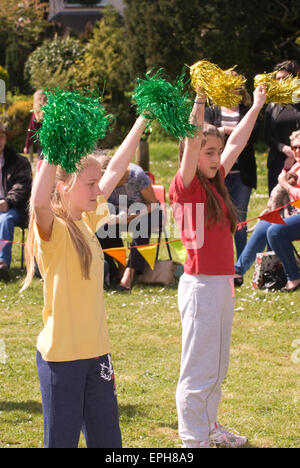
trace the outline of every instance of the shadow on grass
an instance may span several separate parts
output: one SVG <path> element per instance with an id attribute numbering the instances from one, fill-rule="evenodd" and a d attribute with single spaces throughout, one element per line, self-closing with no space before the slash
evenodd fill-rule
<path id="1" fill-rule="evenodd" d="M 41 403 L 31 400 L 27 400 L 29 401 L 20 402 L 4 401 L 0 401 L 0 411 L 6 412 L 15 411 L 21 411 L 26 412 L 30 414 L 41 414 L 42 412 L 42 407 Z"/>
<path id="2" fill-rule="evenodd" d="M 141 417 L 145 416 L 145 412 L 141 411 L 141 409 L 138 405 L 134 405 L 128 404 L 130 405 L 119 404 L 118 406 L 119 416 L 124 418 L 128 418 L 129 419 L 141 416 Z"/>
<path id="3" fill-rule="evenodd" d="M 133 423 L 137 418 L 141 418 L 152 423 L 153 423 L 153 419 L 149 415 L 152 409 L 150 405 L 143 405 L 143 409 L 137 405 L 127 405 L 119 404 L 119 413 L 120 419 L 125 419 L 129 420 L 132 419 Z M 178 429 L 177 419 L 172 422 L 167 422 L 157 421 L 156 428 L 165 428 L 167 427 L 174 430 Z"/>
<path id="4" fill-rule="evenodd" d="M 12 267 L 9 270 L 9 278 L 6 280 L 0 280 L 0 285 L 2 281 L 4 283 L 16 282 L 20 280 L 22 277 L 22 279 L 25 278 L 26 273 L 25 269 L 24 269 Z"/>

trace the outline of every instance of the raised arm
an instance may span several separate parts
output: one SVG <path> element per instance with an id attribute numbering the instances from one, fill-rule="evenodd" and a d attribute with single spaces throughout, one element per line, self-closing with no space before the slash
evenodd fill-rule
<path id="1" fill-rule="evenodd" d="M 147 122 L 140 116 L 137 120 L 111 160 L 103 176 L 100 181 L 99 186 L 106 199 L 110 196 L 113 191 L 124 174 L 136 150 L 144 130 L 146 129 Z"/>
<path id="2" fill-rule="evenodd" d="M 201 148 L 201 144 L 203 133 L 204 112 L 205 108 L 205 103 L 206 99 L 204 94 L 199 91 L 196 97 L 195 101 L 190 117 L 190 122 L 195 125 L 199 126 L 199 130 L 193 138 L 186 138 L 185 142 L 183 155 L 180 167 L 180 172 L 183 182 L 184 186 L 187 188 L 190 184 L 194 178 L 196 173 L 199 157 L 199 153 Z"/>
<path id="3" fill-rule="evenodd" d="M 44 160 L 34 180 L 32 191 L 31 202 L 35 217 L 36 222 L 44 240 L 49 240 L 51 236 L 54 216 L 50 204 L 52 191 L 54 186 L 56 174 L 56 166 L 48 164 L 46 160 Z"/>
<path id="4" fill-rule="evenodd" d="M 247 113 L 235 128 L 231 134 L 227 142 L 221 157 L 221 163 L 225 170 L 226 176 L 245 147 L 250 137 L 259 113 L 263 106 L 266 100 L 266 91 L 264 87 L 259 85 L 254 92 L 254 100 L 252 106 Z"/>

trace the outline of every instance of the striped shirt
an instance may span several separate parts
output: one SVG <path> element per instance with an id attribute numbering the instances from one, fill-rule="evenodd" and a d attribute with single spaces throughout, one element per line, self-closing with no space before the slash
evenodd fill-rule
<path id="1" fill-rule="evenodd" d="M 221 108 L 221 126 L 224 127 L 228 127 L 235 128 L 239 122 L 240 118 L 240 116 L 239 111 L 235 112 L 228 112 L 223 108 Z M 239 172 L 239 168 L 238 161 L 236 161 L 232 168 L 230 172 L 232 173 L 237 172 Z"/>

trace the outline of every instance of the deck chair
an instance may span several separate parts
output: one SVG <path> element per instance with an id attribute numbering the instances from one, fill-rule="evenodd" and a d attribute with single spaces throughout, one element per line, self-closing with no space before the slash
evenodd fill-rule
<path id="1" fill-rule="evenodd" d="M 162 211 L 162 220 L 160 224 L 159 229 L 158 243 L 156 253 L 156 260 L 158 260 L 160 244 L 161 240 L 162 233 L 163 233 L 167 244 L 166 244 L 170 260 L 172 260 L 172 257 L 169 242 L 168 244 L 168 239 L 165 227 L 166 219 L 166 196 L 165 187 L 162 185 L 152 185 L 154 192 L 157 199 L 160 203 Z"/>

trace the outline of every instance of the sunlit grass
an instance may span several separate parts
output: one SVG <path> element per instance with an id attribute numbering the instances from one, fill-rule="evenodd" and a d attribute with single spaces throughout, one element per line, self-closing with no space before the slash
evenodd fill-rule
<path id="1" fill-rule="evenodd" d="M 223 386 L 223 398 L 220 410 L 220 420 L 222 424 L 235 428 L 249 438 L 249 445 L 255 447 L 299 447 L 299 363 L 295 356 L 295 340 L 299 339 L 299 291 L 292 294 L 268 293 L 251 289 L 252 268 L 246 275 L 244 285 L 236 291 L 236 301 L 232 340 L 230 370 Z M 135 285 L 131 295 L 108 291 L 104 295 L 109 324 L 112 355 L 116 377 L 122 434 L 124 447 L 179 447 L 180 443 L 177 432 L 177 416 L 175 402 L 175 394 L 180 365 L 181 327 L 177 306 L 177 287 Z M 42 306 L 42 283 L 36 278 L 31 289 L 20 295 L 19 290 L 24 273 L 20 272 L 20 245 L 15 245 L 13 251 L 12 277 L 8 283 L 0 283 L 0 339 L 5 342 L 7 358 L 5 362 L 0 363 L 0 447 L 43 447 L 43 426 L 41 401 L 35 361 L 35 343 L 42 326 L 41 314 Z M 150 170 L 156 175 L 156 182 L 168 186 L 177 169 L 177 146 L 172 143 L 154 143 L 150 146 L 151 162 Z M 259 184 L 251 199 L 248 218 L 258 216 L 267 202 L 265 155 L 261 152 L 258 156 Z M 20 240 L 20 232 L 16 232 L 16 240 Z M 85 445 L 82 437 L 80 447 Z"/>

